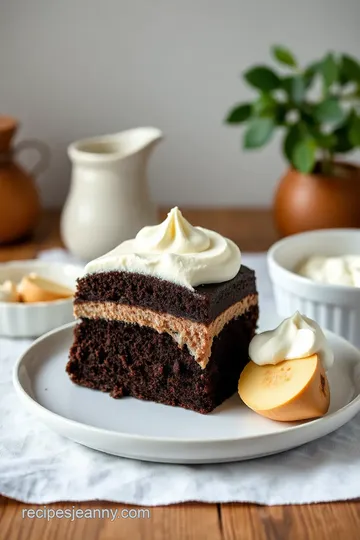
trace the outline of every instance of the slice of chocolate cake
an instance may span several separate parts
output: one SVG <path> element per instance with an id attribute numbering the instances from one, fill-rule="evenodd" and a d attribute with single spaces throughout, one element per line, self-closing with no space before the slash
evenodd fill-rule
<path id="1" fill-rule="evenodd" d="M 240 372 L 248 361 L 248 345 L 255 332 L 258 316 L 258 300 L 254 272 L 242 265 L 240 251 L 233 242 L 212 231 L 191 226 L 175 207 L 161 225 L 142 229 L 134 239 L 123 243 L 111 252 L 87 265 L 84 277 L 79 280 L 75 297 L 74 312 L 81 320 L 75 330 L 75 338 L 66 369 L 74 383 L 111 393 L 114 398 L 129 396 L 187 408 L 202 413 L 210 412 L 236 391 Z"/>

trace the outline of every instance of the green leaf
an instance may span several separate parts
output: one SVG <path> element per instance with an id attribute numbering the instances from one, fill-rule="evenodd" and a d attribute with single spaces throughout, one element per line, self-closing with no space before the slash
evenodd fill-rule
<path id="1" fill-rule="evenodd" d="M 281 86 L 284 91 L 290 96 L 291 96 L 292 92 L 292 87 L 293 77 L 291 76 L 286 76 L 281 79 Z"/>
<path id="2" fill-rule="evenodd" d="M 341 72 L 343 84 L 347 82 L 360 82 L 360 64 L 353 58 L 348 55 L 343 55 L 342 58 L 341 68 Z"/>
<path id="3" fill-rule="evenodd" d="M 342 121 L 345 117 L 345 113 L 341 107 L 337 99 L 333 98 L 330 98 L 320 103 L 315 107 L 314 112 L 315 117 L 319 122 L 324 123 L 338 123 Z"/>
<path id="4" fill-rule="evenodd" d="M 355 147 L 356 147 L 360 146 L 360 118 L 357 116 L 355 114 L 351 120 L 350 128 L 348 134 L 350 143 Z"/>
<path id="5" fill-rule="evenodd" d="M 299 110 L 301 118 L 304 124 L 308 125 L 309 126 L 313 126 L 317 124 L 318 123 L 314 113 L 315 106 L 311 103 L 302 103 L 300 107 L 299 105 Z"/>
<path id="6" fill-rule="evenodd" d="M 258 116 L 272 116 L 274 112 L 276 106 L 276 102 L 272 95 L 265 93 L 261 93 L 259 97 L 253 104 L 253 113 Z"/>
<path id="7" fill-rule="evenodd" d="M 331 149 L 336 145 L 337 141 L 337 140 L 336 136 L 332 133 L 323 133 L 316 129 L 312 128 L 309 131 L 315 140 L 317 144 L 318 147 L 325 149 Z"/>
<path id="8" fill-rule="evenodd" d="M 296 143 L 293 152 L 292 162 L 295 168 L 301 172 L 308 173 L 312 171 L 314 167 L 316 159 L 316 145 L 314 140 L 308 137 Z"/>
<path id="9" fill-rule="evenodd" d="M 293 100 L 296 104 L 301 102 L 303 100 L 305 92 L 305 83 L 303 77 L 300 75 L 298 75 L 293 78 L 292 85 L 292 93 L 291 95 Z"/>
<path id="10" fill-rule="evenodd" d="M 305 85 L 306 88 L 309 88 L 313 82 L 315 76 L 319 73 L 321 73 L 321 63 L 319 62 L 315 62 L 311 64 L 305 69 L 305 70 L 303 74 Z"/>
<path id="11" fill-rule="evenodd" d="M 225 121 L 230 124 L 238 124 L 246 121 L 251 115 L 252 109 L 251 105 L 247 103 L 242 103 L 244 104 L 240 104 L 236 105 L 233 109 L 231 109 Z"/>
<path id="12" fill-rule="evenodd" d="M 291 52 L 285 47 L 280 45 L 276 45 L 272 47 L 272 53 L 273 57 L 281 63 L 292 67 L 297 67 L 297 62 L 295 58 Z"/>
<path id="13" fill-rule="evenodd" d="M 290 163 L 292 163 L 294 149 L 297 143 L 302 139 L 301 130 L 298 124 L 293 124 L 289 129 L 283 141 L 283 150 L 285 155 Z"/>
<path id="14" fill-rule="evenodd" d="M 334 131 L 333 133 L 336 138 L 337 141 L 333 149 L 335 153 L 346 153 L 352 150 L 353 146 L 349 139 L 349 130 L 347 125 L 343 126 L 342 126 Z"/>
<path id="15" fill-rule="evenodd" d="M 305 82 L 304 78 L 300 75 L 294 75 L 296 76 L 284 77 L 281 80 L 281 86 L 286 92 L 292 101 L 297 104 L 303 100 L 305 93 Z"/>
<path id="16" fill-rule="evenodd" d="M 274 129 L 274 122 L 272 118 L 261 117 L 263 118 L 256 118 L 250 122 L 247 129 L 244 134 L 244 148 L 248 149 L 255 148 L 259 148 L 267 143 L 270 139 Z"/>
<path id="17" fill-rule="evenodd" d="M 327 89 L 337 80 L 338 76 L 338 67 L 333 54 L 329 53 L 324 59 L 321 64 L 321 71 L 325 87 Z"/>
<path id="18" fill-rule="evenodd" d="M 244 73 L 244 77 L 248 83 L 254 87 L 259 89 L 265 92 L 269 92 L 276 89 L 280 86 L 280 80 L 278 76 L 269 68 L 265 66 L 258 66 L 253 68 L 252 68 Z"/>
<path id="19" fill-rule="evenodd" d="M 289 112 L 289 108 L 285 104 L 281 103 L 277 103 L 276 106 L 274 113 L 275 123 L 279 126 L 284 125 L 286 121 L 287 113 Z"/>

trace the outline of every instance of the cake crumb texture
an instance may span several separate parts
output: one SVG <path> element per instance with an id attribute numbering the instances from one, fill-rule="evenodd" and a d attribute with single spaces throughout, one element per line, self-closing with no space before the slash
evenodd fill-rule
<path id="1" fill-rule="evenodd" d="M 112 320 L 94 319 L 84 319 L 75 327 L 75 337 L 66 369 L 72 381 L 77 384 L 109 393 L 114 398 L 130 396 L 140 399 L 153 401 L 173 406 L 178 406 L 202 413 L 209 413 L 226 399 L 236 392 L 240 373 L 248 361 L 248 345 L 255 332 L 258 315 L 258 304 L 252 306 L 242 315 L 231 320 L 213 340 L 210 359 L 204 369 L 196 362 L 187 347 L 180 348 L 171 335 L 165 332 L 161 334 L 152 328 Z"/>

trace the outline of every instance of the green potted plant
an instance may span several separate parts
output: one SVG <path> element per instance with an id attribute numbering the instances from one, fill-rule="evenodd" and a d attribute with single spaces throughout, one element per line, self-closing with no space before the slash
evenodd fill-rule
<path id="1" fill-rule="evenodd" d="M 349 55 L 329 53 L 322 58 L 302 68 L 289 50 L 282 46 L 274 46 L 271 50 L 273 58 L 282 66 L 276 69 L 263 65 L 255 66 L 242 73 L 245 81 L 258 92 L 252 101 L 238 104 L 232 108 L 226 118 L 227 123 L 233 125 L 244 124 L 243 143 L 244 149 L 259 149 L 269 142 L 276 131 L 282 131 L 282 147 L 283 153 L 290 166 L 278 185 L 274 202 L 274 213 L 276 225 L 281 236 L 311 229 L 334 227 L 360 227 L 360 170 L 357 166 L 338 160 L 340 156 L 360 147 L 360 64 Z"/>

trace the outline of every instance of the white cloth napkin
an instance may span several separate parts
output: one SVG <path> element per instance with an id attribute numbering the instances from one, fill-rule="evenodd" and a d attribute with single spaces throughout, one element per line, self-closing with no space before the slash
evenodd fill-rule
<path id="1" fill-rule="evenodd" d="M 360 415 L 338 431 L 324 438 L 283 454 L 245 462 L 214 465 L 167 465 L 142 462 L 110 456 L 78 445 L 52 432 L 28 413 L 18 401 L 12 386 L 11 375 L 15 360 L 31 343 L 27 340 L 2 339 L 0 341 L 0 494 L 26 502 L 44 504 L 57 501 L 77 501 L 99 499 L 141 505 L 163 505 L 185 501 L 222 502 L 252 502 L 270 505 L 306 503 L 360 498 Z M 256 269 L 262 312 L 274 308 L 264 255 L 244 255 L 243 262 Z M 57 250 L 43 254 L 42 258 L 68 260 L 67 254 Z"/>

